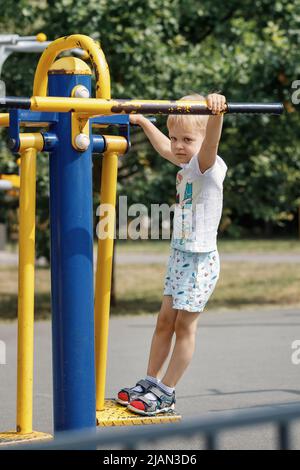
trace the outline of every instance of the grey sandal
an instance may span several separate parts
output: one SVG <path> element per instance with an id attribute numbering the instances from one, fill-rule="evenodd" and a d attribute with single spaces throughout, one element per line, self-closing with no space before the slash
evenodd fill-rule
<path id="1" fill-rule="evenodd" d="M 131 401 L 147 392 L 150 387 L 154 384 L 145 379 L 142 379 L 137 382 L 135 386 L 130 388 L 124 388 L 119 391 L 116 400 L 116 402 L 120 404 L 125 406 L 129 405 L 130 401 Z M 141 392 L 135 391 L 132 389 L 137 386 L 141 386 L 142 390 Z"/>
<path id="2" fill-rule="evenodd" d="M 162 413 L 172 412 L 174 410 L 176 401 L 175 394 L 174 390 L 171 396 L 163 392 L 159 387 L 153 385 L 147 390 L 146 394 L 150 392 L 156 396 L 157 400 L 151 400 L 147 398 L 141 394 L 137 397 L 131 401 L 127 408 L 135 413 L 148 416 L 153 416 Z"/>

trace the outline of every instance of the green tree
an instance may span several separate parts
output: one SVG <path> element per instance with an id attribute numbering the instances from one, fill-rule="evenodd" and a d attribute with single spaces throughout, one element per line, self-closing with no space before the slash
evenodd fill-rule
<path id="1" fill-rule="evenodd" d="M 112 81 L 112 96 L 120 98 L 173 99 L 194 91 L 206 93 L 218 90 L 225 94 L 229 101 L 283 101 L 287 107 L 284 116 L 225 116 L 223 135 L 219 152 L 229 168 L 224 188 L 224 212 L 221 229 L 227 235 L 259 234 L 275 230 L 279 233 L 295 231 L 297 210 L 299 203 L 300 158 L 298 106 L 291 104 L 292 83 L 299 77 L 300 1 L 243 0 L 216 1 L 172 0 L 85 0 L 79 1 L 67 0 L 31 2 L 7 0 L 0 24 L 0 31 L 9 30 L 21 34 L 35 34 L 42 30 L 52 39 L 69 34 L 79 33 L 89 35 L 100 41 L 109 65 Z M 118 194 L 126 194 L 129 202 L 152 203 L 174 201 L 174 179 L 176 168 L 155 154 L 140 132 L 133 131 L 133 141 L 140 141 L 120 162 Z M 2 71 L 10 95 L 30 95 L 37 59 L 34 55 L 11 56 Z M 43 169 L 46 164 L 47 158 L 39 160 L 39 176 L 43 182 L 38 188 L 40 198 L 44 201 L 38 208 L 39 220 L 47 221 L 47 171 Z M 95 156 L 95 189 L 98 190 L 101 159 Z M 47 246 L 45 240 L 49 232 L 46 228 L 39 240 L 39 245 Z M 5 164 L 11 158 L 2 148 L 1 157 Z M 163 130 L 165 120 L 159 117 L 158 124 Z"/>

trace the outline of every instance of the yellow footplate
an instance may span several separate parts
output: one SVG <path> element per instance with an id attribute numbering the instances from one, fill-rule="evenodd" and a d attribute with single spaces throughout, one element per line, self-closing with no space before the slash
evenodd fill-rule
<path id="1" fill-rule="evenodd" d="M 111 400 L 105 400 L 105 406 L 104 410 L 96 412 L 98 426 L 122 426 L 154 424 L 158 424 L 172 422 L 177 422 L 181 420 L 181 416 L 175 412 L 171 412 L 167 413 L 159 414 L 155 416 L 145 416 L 136 414 L 127 409 L 126 407 L 119 404 L 114 400 L 110 399 Z"/>
<path id="2" fill-rule="evenodd" d="M 0 446 L 3 445 L 7 445 L 26 442 L 44 440 L 48 439 L 49 440 L 53 438 L 53 436 L 49 434 L 40 432 L 36 432 L 34 431 L 30 433 L 25 434 L 19 432 L 13 431 L 7 431 L 9 432 L 4 432 L 0 433 Z"/>

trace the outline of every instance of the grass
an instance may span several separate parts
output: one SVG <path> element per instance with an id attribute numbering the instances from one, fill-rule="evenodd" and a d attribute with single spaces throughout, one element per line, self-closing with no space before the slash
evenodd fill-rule
<path id="1" fill-rule="evenodd" d="M 261 252 L 270 253 L 295 253 L 300 254 L 300 239 L 292 238 L 290 239 L 249 239 L 235 240 L 219 239 L 218 244 L 218 248 L 221 253 L 237 253 L 246 252 L 252 253 L 256 252 L 261 253 Z M 118 240 L 116 246 L 119 253 L 141 253 L 145 252 L 154 253 L 168 253 L 170 244 L 169 240 L 159 240 L 155 241 L 147 240 L 140 240 L 134 241 L 130 240 L 122 241 Z"/>
<path id="2" fill-rule="evenodd" d="M 18 271 L 17 267 L 11 266 L 8 267 L 0 266 L 0 319 L 13 319 L 17 317 L 17 312 L 18 296 L 17 292 L 18 278 Z M 35 314 L 36 318 L 43 319 L 49 318 L 50 314 L 50 270 L 43 268 L 36 268 L 35 285 Z"/>
<path id="3" fill-rule="evenodd" d="M 300 306 L 300 294 L 299 290 L 300 280 L 300 265 L 251 263 L 224 263 L 221 268 L 221 274 L 216 288 L 207 305 L 207 309 L 224 309 L 228 308 L 239 309 L 261 307 L 288 306 Z M 116 285 L 117 295 L 120 300 L 117 307 L 111 311 L 116 314 L 122 314 L 156 313 L 160 306 L 162 296 L 165 265 L 152 265 L 143 266 L 139 265 L 117 266 L 117 281 Z"/>
<path id="4" fill-rule="evenodd" d="M 244 252 L 251 253 L 255 252 L 259 253 L 263 252 L 270 253 L 295 253 L 300 254 L 300 238 L 260 239 L 238 239 L 234 240 L 230 239 L 224 239 L 219 237 L 218 242 L 218 248 L 221 253 L 239 253 Z M 116 240 L 116 248 L 119 253 L 169 253 L 170 240 Z M 13 253 L 17 252 L 17 244 L 7 244 L 6 251 Z M 97 245 L 95 242 L 95 250 L 97 249 Z"/>
<path id="5" fill-rule="evenodd" d="M 223 262 L 221 268 L 221 275 L 216 288 L 208 303 L 206 310 L 217 309 L 245 309 L 254 308 L 300 306 L 300 264 L 289 264 L 285 263 L 273 264 L 249 262 L 243 262 L 235 263 Z M 118 265 L 116 269 L 116 284 L 117 306 L 110 309 L 113 315 L 138 314 L 153 314 L 159 312 L 163 290 L 163 283 L 165 272 L 165 264 L 154 264 L 150 265 L 133 264 L 129 265 Z M 16 318 L 17 310 L 17 267 L 0 267 L 0 316 L 3 320 Z M 37 268 L 36 273 L 36 285 L 35 304 L 36 318 L 42 319 L 50 317 L 50 270 L 45 268 Z"/>

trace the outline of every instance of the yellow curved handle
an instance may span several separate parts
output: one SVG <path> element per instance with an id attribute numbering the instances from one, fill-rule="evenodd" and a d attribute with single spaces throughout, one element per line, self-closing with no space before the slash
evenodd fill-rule
<path id="1" fill-rule="evenodd" d="M 93 65 L 96 78 L 96 98 L 111 99 L 111 94 L 110 77 L 109 70 L 104 53 L 98 43 L 88 36 L 77 34 L 55 39 L 44 51 L 39 61 L 36 71 L 34 80 L 33 91 L 33 96 L 47 96 L 47 92 L 48 78 L 47 74 L 49 69 L 55 60 L 56 56 L 61 52 L 69 49 L 80 48 L 86 51 Z"/>

